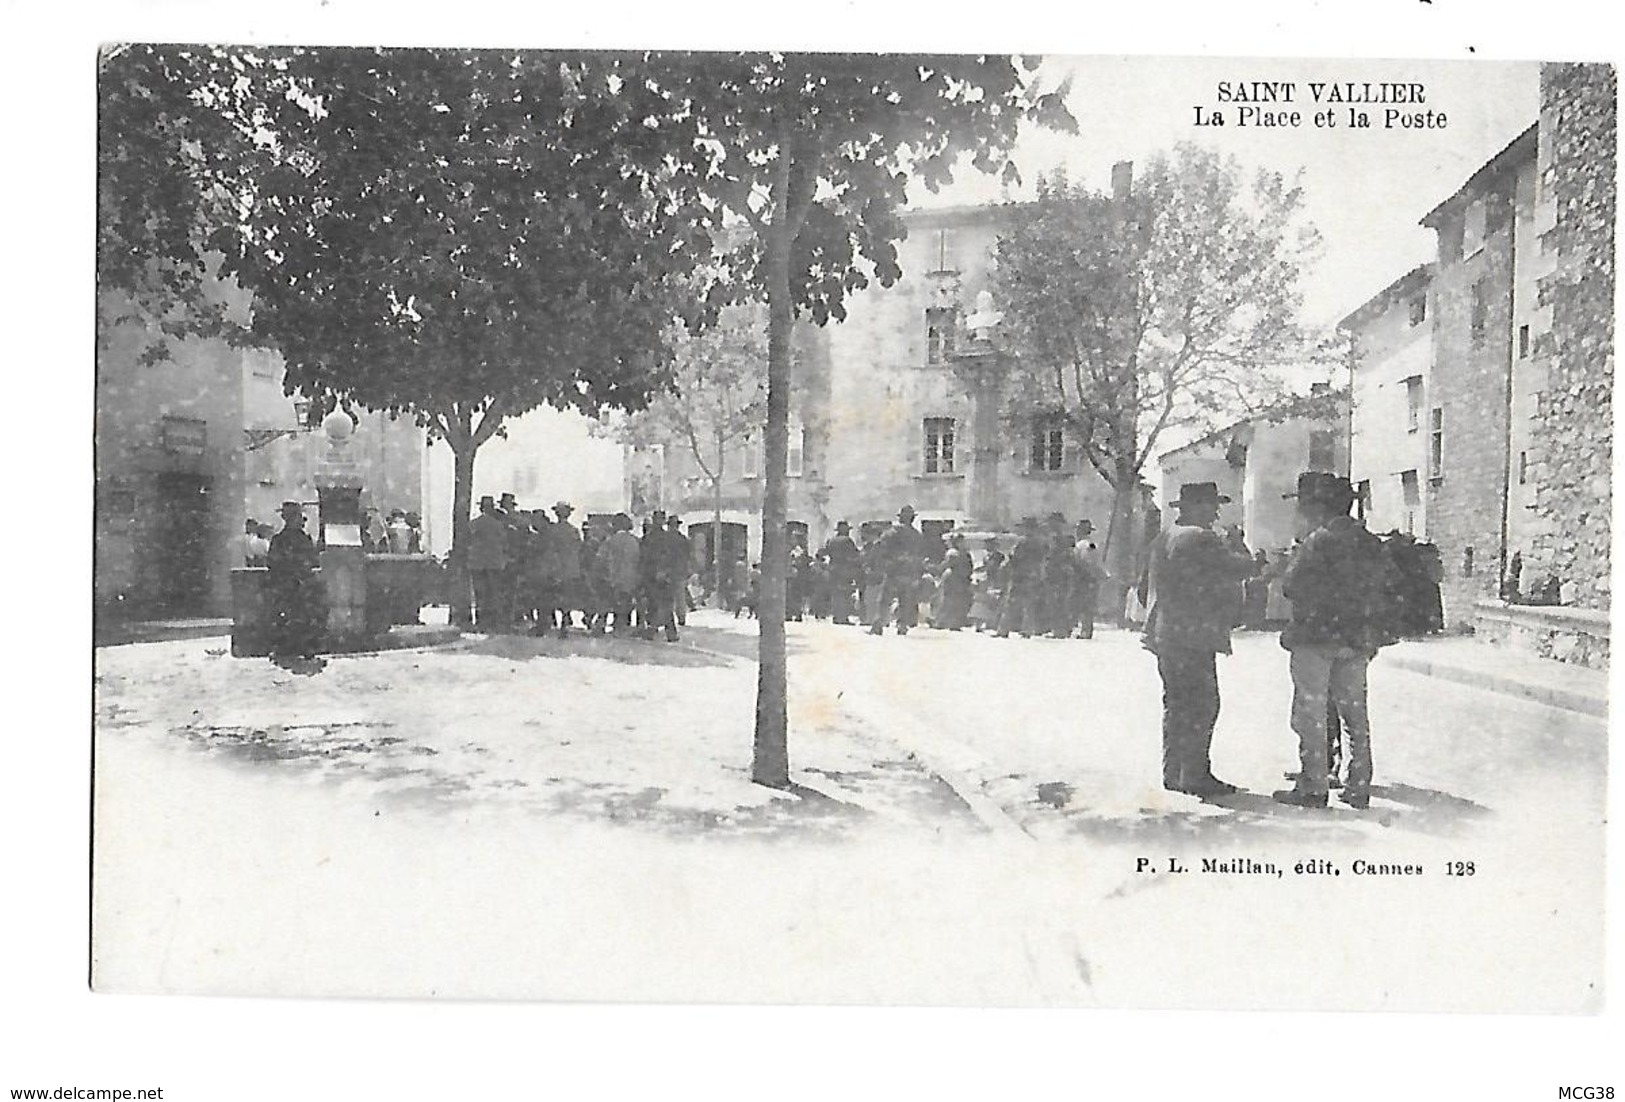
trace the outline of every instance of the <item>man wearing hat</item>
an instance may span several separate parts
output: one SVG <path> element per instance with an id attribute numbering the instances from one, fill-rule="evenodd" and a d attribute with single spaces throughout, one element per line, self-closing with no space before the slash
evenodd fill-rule
<path id="1" fill-rule="evenodd" d="M 854 594 L 861 572 L 860 552 L 850 533 L 850 523 L 842 519 L 835 525 L 835 533 L 825 544 L 821 553 L 827 560 L 832 597 L 831 606 L 833 621 L 838 624 L 851 624 L 854 607 Z"/>
<path id="2" fill-rule="evenodd" d="M 1097 545 L 1092 539 L 1093 525 L 1090 519 L 1082 519 L 1077 523 L 1074 533 L 1074 580 L 1071 616 L 1080 638 L 1092 638 L 1097 615 L 1100 590 L 1107 578 Z"/>
<path id="3" fill-rule="evenodd" d="M 1213 528 L 1221 506 L 1232 499 L 1220 494 L 1214 482 L 1183 484 L 1178 499 L 1169 504 L 1178 512 L 1174 524 L 1151 543 L 1142 591 L 1147 610 L 1143 644 L 1156 655 L 1163 688 L 1163 784 L 1166 789 L 1204 797 L 1234 793 L 1236 787 L 1213 777 L 1210 754 L 1213 731 L 1221 707 L 1215 655 L 1230 653 L 1237 587 L 1251 570 L 1251 558 L 1228 548 Z"/>
<path id="4" fill-rule="evenodd" d="M 1329 783 L 1328 703 L 1334 708 L 1348 740 L 1348 776 L 1339 798 L 1355 808 L 1368 807 L 1372 767 L 1367 700 L 1367 669 L 1378 648 L 1395 641 L 1389 621 L 1390 600 L 1395 587 L 1391 564 L 1380 541 L 1349 515 L 1355 496 L 1347 479 L 1326 472 L 1307 472 L 1299 476 L 1296 493 L 1298 516 L 1308 531 L 1283 574 L 1283 593 L 1292 603 L 1292 621 L 1282 632 L 1281 645 L 1291 653 L 1289 667 L 1293 683 L 1291 726 L 1298 737 L 1300 766 L 1294 787 L 1273 794 L 1278 802 L 1305 807 L 1326 807 Z"/>
<path id="5" fill-rule="evenodd" d="M 672 514 L 667 517 L 666 551 L 669 559 L 670 587 L 670 599 L 677 626 L 686 626 L 686 615 L 689 608 L 688 584 L 692 566 L 693 549 L 689 539 L 681 530 L 683 522 L 678 515 Z M 676 633 L 674 629 L 670 634 L 675 640 Z"/>
<path id="6" fill-rule="evenodd" d="M 503 514 L 498 511 L 495 499 L 488 494 L 479 499 L 479 515 L 471 521 L 469 532 L 468 566 L 475 605 L 475 628 L 488 632 L 501 630 L 505 622 L 501 614 L 501 601 L 503 573 L 508 565 L 507 550 L 507 526 Z"/>
<path id="7" fill-rule="evenodd" d="M 546 538 L 542 550 L 545 607 L 538 628 L 543 633 L 556 622 L 559 637 L 566 637 L 571 625 L 572 609 L 585 607 L 582 589 L 583 567 L 583 538 L 581 532 L 568 520 L 574 510 L 569 503 L 560 501 L 552 509 L 557 520 L 543 529 Z"/>
<path id="8" fill-rule="evenodd" d="M 1076 568 L 1075 539 L 1067 524 L 1065 515 L 1058 511 L 1050 514 L 1046 521 L 1044 562 L 1042 570 L 1041 613 L 1040 631 L 1046 628 L 1052 637 L 1063 638 L 1070 635 L 1073 626 L 1072 603 Z"/>
<path id="9" fill-rule="evenodd" d="M 913 525 L 916 514 L 911 505 L 904 505 L 899 511 L 897 520 L 882 537 L 878 558 L 884 572 L 878 614 L 870 630 L 871 634 L 882 635 L 891 614 L 892 604 L 897 605 L 897 635 L 905 635 L 917 622 L 920 581 L 923 564 L 923 548 L 921 532 Z"/>
<path id="10" fill-rule="evenodd" d="M 302 504 L 284 500 L 279 511 L 285 527 L 270 539 L 266 556 L 267 578 L 272 614 L 272 654 L 276 658 L 315 657 L 320 643 L 324 616 L 324 595 L 317 574 L 319 559 L 314 543 L 304 529 L 305 518 Z"/>
<path id="11" fill-rule="evenodd" d="M 530 530 L 528 514 L 520 509 L 514 494 L 506 492 L 499 497 L 498 508 L 503 520 L 505 532 L 505 565 L 500 574 L 500 591 L 497 596 L 499 608 L 498 630 L 510 630 L 517 624 L 520 614 L 522 578 L 529 550 Z"/>

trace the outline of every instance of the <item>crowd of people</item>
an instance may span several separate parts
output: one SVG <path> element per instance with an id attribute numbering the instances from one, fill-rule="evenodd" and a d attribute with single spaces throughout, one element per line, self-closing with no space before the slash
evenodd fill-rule
<path id="1" fill-rule="evenodd" d="M 1248 548 L 1240 530 L 1215 527 L 1224 498 L 1213 483 L 1187 483 L 1173 502 L 1174 523 L 1152 541 L 1129 597 L 1144 609 L 1143 645 L 1155 655 L 1163 690 L 1163 783 L 1168 789 L 1208 798 L 1238 791 L 1211 773 L 1211 742 L 1220 707 L 1216 655 L 1231 653 L 1231 632 L 1262 618 L 1262 586 L 1278 584 L 1292 614 L 1281 634 L 1293 685 L 1291 725 L 1300 742 L 1293 787 L 1273 794 L 1282 803 L 1321 808 L 1334 788 L 1351 807 L 1368 806 L 1372 771 L 1365 670 L 1380 646 L 1442 628 L 1437 555 L 1399 532 L 1377 537 L 1350 514 L 1355 495 L 1346 477 L 1306 471 L 1294 492 L 1302 535 L 1278 563 Z M 855 536 L 844 519 L 816 553 L 791 540 L 786 573 L 786 617 L 862 625 L 877 636 L 893 625 L 899 636 L 920 625 L 1009 636 L 1091 637 L 1110 581 L 1088 519 L 1022 517 L 1009 550 L 989 545 L 978 562 L 965 532 L 921 532 L 913 507 L 904 505 L 891 525 Z M 626 512 L 578 529 L 570 502 L 529 511 L 507 494 L 482 497 L 470 525 L 467 554 L 477 631 L 567 636 L 572 629 L 673 641 L 702 597 L 693 548 L 679 518 L 655 510 L 637 532 Z M 299 502 L 284 502 L 279 533 L 250 519 L 244 529 L 244 561 L 267 567 L 277 655 L 314 658 L 321 636 L 320 562 Z M 738 615 L 759 613 L 760 568 L 738 559 L 722 572 L 720 603 Z M 405 511 L 394 511 L 366 537 L 373 548 L 413 549 L 419 528 Z"/>
<path id="2" fill-rule="evenodd" d="M 978 559 L 965 533 L 926 534 L 917 527 L 915 509 L 905 504 L 889 527 L 865 530 L 854 538 L 849 521 L 838 521 L 833 535 L 814 553 L 797 542 L 790 545 L 786 590 L 786 616 L 792 620 L 815 619 L 862 626 L 879 635 L 891 625 L 900 636 L 923 624 L 949 631 L 969 629 L 1007 637 L 1011 634 L 1089 637 L 1093 632 L 1106 575 L 1089 519 L 1072 525 L 1058 512 L 1043 522 L 1027 516 L 1018 524 L 1014 545 L 1008 553 L 994 546 Z M 736 616 L 757 614 L 761 564 L 746 567 L 739 559 L 724 574 L 724 603 Z"/>
<path id="3" fill-rule="evenodd" d="M 630 515 L 618 512 L 606 524 L 589 524 L 583 529 L 572 523 L 573 506 L 560 500 L 551 511 L 522 509 L 511 493 L 482 497 L 469 531 L 468 565 L 473 589 L 475 628 L 482 632 L 568 635 L 574 626 L 596 635 L 607 630 L 651 639 L 660 632 L 667 642 L 675 642 L 692 604 L 688 587 L 692 566 L 692 550 L 679 518 L 655 510 L 636 535 Z"/>

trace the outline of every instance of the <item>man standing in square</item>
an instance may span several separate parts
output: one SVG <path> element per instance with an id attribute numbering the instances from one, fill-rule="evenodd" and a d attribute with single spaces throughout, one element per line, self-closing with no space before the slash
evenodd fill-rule
<path id="1" fill-rule="evenodd" d="M 1237 788 L 1214 777 L 1210 762 L 1211 739 L 1220 708 L 1215 655 L 1230 653 L 1236 589 L 1251 570 L 1251 558 L 1231 550 L 1213 529 L 1221 505 L 1232 500 L 1219 494 L 1215 482 L 1183 484 L 1178 500 L 1168 503 L 1178 512 L 1173 526 L 1156 537 L 1150 549 L 1146 575 L 1141 584 L 1147 609 L 1143 644 L 1156 655 L 1163 688 L 1163 782 L 1166 789 L 1204 797 L 1234 793 Z"/>
<path id="2" fill-rule="evenodd" d="M 1395 583 L 1381 541 L 1348 515 L 1355 497 L 1347 478 L 1310 471 L 1299 476 L 1296 496 L 1299 518 L 1307 532 L 1283 574 L 1283 593 L 1292 603 L 1292 621 L 1282 632 L 1281 645 L 1290 652 L 1290 670 L 1293 686 L 1291 725 L 1299 740 L 1300 768 L 1293 788 L 1274 793 L 1276 801 L 1302 807 L 1326 807 L 1329 781 L 1328 703 L 1333 706 L 1347 736 L 1348 774 L 1339 798 L 1356 809 L 1368 807 L 1372 767 L 1367 700 L 1367 669 L 1378 648 L 1393 642 L 1389 612 Z"/>

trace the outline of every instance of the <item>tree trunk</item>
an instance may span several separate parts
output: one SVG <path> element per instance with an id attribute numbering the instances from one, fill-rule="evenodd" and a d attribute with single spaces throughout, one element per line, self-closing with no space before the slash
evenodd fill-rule
<path id="1" fill-rule="evenodd" d="M 786 550 L 786 481 L 790 371 L 790 340 L 793 315 L 789 278 L 792 231 L 789 204 L 789 142 L 782 142 L 772 192 L 773 217 L 765 244 L 769 322 L 767 409 L 765 436 L 765 479 L 763 501 L 762 563 L 758 601 L 759 633 L 759 662 L 752 773 L 754 782 L 780 789 L 789 785 L 787 733 L 787 665 L 785 628 L 787 559 Z"/>
<path id="2" fill-rule="evenodd" d="M 451 443 L 454 454 L 454 488 L 452 521 L 453 543 L 449 559 L 450 614 L 453 623 L 465 629 L 472 625 L 472 606 L 469 574 L 466 568 L 468 541 L 472 508 L 472 497 L 474 466 L 477 446 L 470 441 L 460 447 Z"/>
<path id="3" fill-rule="evenodd" d="M 1101 605 L 1114 610 L 1112 619 L 1123 622 L 1126 593 L 1138 583 L 1135 559 L 1138 542 L 1136 530 L 1136 504 L 1138 497 L 1138 479 L 1133 479 L 1126 486 L 1113 486 L 1112 509 L 1101 551 L 1104 565 L 1109 577 L 1101 597 Z"/>
<path id="4" fill-rule="evenodd" d="M 726 607 L 724 596 L 724 570 L 722 538 L 723 490 L 723 445 L 719 439 L 716 473 L 713 479 L 713 500 L 714 510 L 711 546 L 713 561 L 713 594 L 718 608 Z"/>

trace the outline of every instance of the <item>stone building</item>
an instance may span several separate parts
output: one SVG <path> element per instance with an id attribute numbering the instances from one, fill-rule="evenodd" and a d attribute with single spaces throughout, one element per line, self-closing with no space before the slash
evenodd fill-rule
<path id="1" fill-rule="evenodd" d="M 1598 64 L 1547 64 L 1541 69 L 1540 187 L 1552 213 L 1540 245 L 1547 258 L 1533 293 L 1547 323 L 1532 344 L 1542 375 L 1532 401 L 1525 481 L 1533 486 L 1524 503 L 1533 520 L 1527 543 L 1526 568 L 1562 580 L 1564 604 L 1604 611 L 1610 606 L 1611 540 L 1612 398 L 1614 363 L 1614 247 L 1616 195 L 1617 96 L 1614 69 Z"/>
<path id="2" fill-rule="evenodd" d="M 1354 336 L 1352 477 L 1369 488 L 1368 520 L 1376 530 L 1407 527 L 1440 546 L 1446 623 L 1569 661 L 1606 665 L 1609 631 L 1616 101 L 1614 71 L 1605 65 L 1548 65 L 1541 67 L 1541 117 L 1420 220 L 1437 235 L 1436 260 L 1404 276 L 1344 319 L 1343 328 Z"/>
<path id="3" fill-rule="evenodd" d="M 1538 189 L 1538 126 L 1531 126 L 1421 220 L 1436 233 L 1438 253 L 1429 295 L 1432 365 L 1426 388 L 1426 424 L 1427 535 L 1443 553 L 1445 616 L 1450 626 L 1469 627 L 1478 601 L 1498 599 L 1520 541 L 1529 538 L 1527 459 L 1532 395 L 1541 388 L 1542 366 L 1532 350 L 1548 322 L 1535 294 L 1535 283 L 1551 265 L 1540 244 L 1551 214 Z"/>
<path id="4" fill-rule="evenodd" d="M 875 284 L 848 296 L 846 320 L 821 327 L 798 322 L 793 340 L 796 388 L 791 397 L 788 510 L 792 536 L 816 548 L 844 518 L 855 530 L 887 524 L 903 503 L 914 505 L 924 531 L 1008 529 L 1023 516 L 1059 512 L 1072 520 L 1088 517 L 1103 529 L 1111 514 L 1111 490 L 1059 424 L 1039 416 L 1010 421 L 1000 387 L 1000 355 L 981 330 L 979 317 L 1003 209 L 996 205 L 907 212 L 908 237 L 897 245 L 902 276 L 891 288 Z M 712 484 L 680 441 L 659 448 L 659 478 L 648 475 L 646 456 L 630 459 L 641 485 L 659 485 L 658 498 L 643 494 L 647 504 L 682 514 L 707 559 L 713 508 Z M 760 440 L 743 441 L 727 459 L 722 489 L 725 553 L 759 554 L 762 461 Z"/>
<path id="5" fill-rule="evenodd" d="M 1429 451 L 1435 438 L 1431 431 L 1429 395 L 1432 370 L 1432 334 L 1428 298 L 1434 265 L 1422 264 L 1405 274 L 1339 322 L 1339 328 L 1351 338 L 1350 395 L 1350 478 L 1356 489 L 1361 513 L 1369 529 L 1376 532 L 1400 531 L 1428 539 Z"/>
<path id="6" fill-rule="evenodd" d="M 171 359 L 152 364 L 142 362 L 153 332 L 140 322 L 125 319 L 117 298 L 106 293 L 99 304 L 95 429 L 95 606 L 99 615 L 114 618 L 166 618 L 228 615 L 231 608 L 230 570 L 243 564 L 240 540 L 249 517 L 278 527 L 277 510 L 283 500 L 307 501 L 315 518 L 314 466 L 322 453 L 321 433 L 306 432 L 298 406 L 283 394 L 281 358 L 265 349 L 237 349 L 220 340 L 187 339 L 170 344 Z M 424 434 L 408 422 L 370 414 L 362 416 L 353 446 L 368 488 L 364 504 L 421 512 Z"/>

